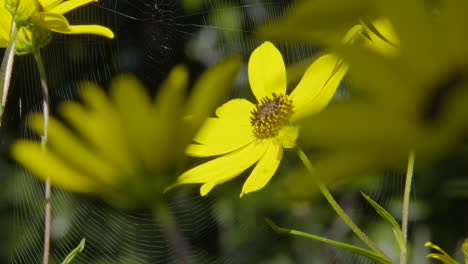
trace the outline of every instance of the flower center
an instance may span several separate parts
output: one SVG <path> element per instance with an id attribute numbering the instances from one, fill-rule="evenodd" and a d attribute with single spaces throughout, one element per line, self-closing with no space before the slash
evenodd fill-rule
<path id="1" fill-rule="evenodd" d="M 265 97 L 256 105 L 256 109 L 252 111 L 251 122 L 253 132 L 256 137 L 260 139 L 273 137 L 278 135 L 278 133 L 287 121 L 291 114 L 293 110 L 293 102 L 287 95 L 283 94 L 278 95 L 273 93 L 272 97 Z"/>

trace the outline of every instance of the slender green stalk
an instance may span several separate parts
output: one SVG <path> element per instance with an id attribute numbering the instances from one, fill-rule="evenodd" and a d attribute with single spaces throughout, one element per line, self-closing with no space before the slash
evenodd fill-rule
<path id="1" fill-rule="evenodd" d="M 160 201 L 153 209 L 153 214 L 157 223 L 161 224 L 163 231 L 168 239 L 169 243 L 173 250 L 177 255 L 178 260 L 182 263 L 186 264 L 191 263 L 190 259 L 190 255 L 189 248 L 185 241 L 183 236 L 180 232 L 177 226 L 176 221 L 172 212 L 165 201 Z"/>
<path id="2" fill-rule="evenodd" d="M 409 208 L 411 188 L 413 177 L 414 166 L 415 158 L 415 154 L 412 150 L 409 154 L 407 169 L 405 186 L 404 193 L 403 201 L 402 220 L 402 231 L 404 246 L 401 251 L 400 256 L 400 264 L 406 264 L 407 258 L 407 240 L 408 224 Z"/>
<path id="3" fill-rule="evenodd" d="M 50 109 L 48 88 L 46 74 L 39 48 L 33 52 L 40 75 L 42 91 L 43 95 L 43 106 L 44 126 L 42 138 L 42 144 L 44 148 L 47 144 L 48 135 L 48 131 L 49 109 Z M 45 206 L 44 241 L 43 264 L 49 264 L 50 246 L 51 219 L 51 185 L 49 177 L 45 183 Z"/>
<path id="4" fill-rule="evenodd" d="M 5 51 L 0 70 L 0 83 L 2 87 L 0 91 L 1 104 L 0 109 L 0 125 L 1 121 L 5 105 L 6 105 L 13 67 L 14 61 L 16 44 L 16 40 L 18 32 L 18 29 L 15 22 L 12 20 L 10 35 L 10 40 L 9 40 Z"/>
<path id="5" fill-rule="evenodd" d="M 391 261 L 376 245 L 373 241 L 371 241 L 368 237 L 352 220 L 344 211 L 334 198 L 327 187 L 318 177 L 314 177 L 314 170 L 313 166 L 308 158 L 304 152 L 300 147 L 296 147 L 295 149 L 298 156 L 310 174 L 314 179 L 319 189 L 324 196 L 328 202 L 338 215 L 346 224 L 358 237 L 358 238 L 377 254 L 382 257 Z"/>

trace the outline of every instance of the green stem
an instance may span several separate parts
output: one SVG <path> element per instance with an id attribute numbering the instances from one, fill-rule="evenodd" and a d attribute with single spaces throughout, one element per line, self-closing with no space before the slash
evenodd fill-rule
<path id="1" fill-rule="evenodd" d="M 404 246 L 401 251 L 400 256 L 400 264 L 406 264 L 407 258 L 407 240 L 408 224 L 409 208 L 411 188 L 413 177 L 414 166 L 415 158 L 415 154 L 412 150 L 409 154 L 407 169 L 405 186 L 404 193 L 403 201 L 402 220 L 402 231 Z"/>
<path id="2" fill-rule="evenodd" d="M 161 224 L 163 231 L 168 239 L 169 243 L 173 250 L 177 255 L 179 262 L 186 264 L 191 263 L 190 259 L 190 255 L 189 248 L 183 236 L 178 229 L 176 221 L 174 216 L 171 210 L 167 205 L 166 201 L 159 201 L 153 209 L 153 214 L 157 223 Z"/>
<path id="3" fill-rule="evenodd" d="M 322 182 L 320 178 L 314 176 L 314 170 L 313 166 L 308 158 L 304 152 L 298 145 L 295 149 L 298 156 L 310 174 L 313 178 L 319 189 L 324 196 L 328 202 L 338 215 L 354 233 L 358 236 L 360 240 L 364 243 L 372 250 L 377 254 L 382 257 L 391 261 L 368 237 L 352 220 L 344 211 L 334 198 L 327 187 L 325 183 Z"/>
<path id="4" fill-rule="evenodd" d="M 42 138 L 42 144 L 44 148 L 47 144 L 48 136 L 48 131 L 49 109 L 50 109 L 48 88 L 46 74 L 45 69 L 41 55 L 40 50 L 36 49 L 33 53 L 39 71 L 43 96 L 43 106 L 44 126 Z M 45 206 L 44 241 L 43 264 L 49 264 L 50 246 L 51 219 L 51 185 L 50 180 L 51 179 L 47 178 L 45 184 Z"/>
<path id="5" fill-rule="evenodd" d="M 0 125 L 1 121 L 5 105 L 6 105 L 13 67 L 16 44 L 16 40 L 18 32 L 18 29 L 15 22 L 12 21 L 10 33 L 10 38 L 8 42 L 2 62 L 0 70 L 0 84 L 2 85 L 2 89 L 0 91 L 0 97 L 2 101 L 0 108 Z"/>

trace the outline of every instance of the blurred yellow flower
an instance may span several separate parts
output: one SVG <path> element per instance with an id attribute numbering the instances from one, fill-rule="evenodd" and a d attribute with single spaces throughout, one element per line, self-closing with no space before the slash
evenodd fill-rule
<path id="1" fill-rule="evenodd" d="M 49 121 L 49 134 L 48 143 L 46 147 L 35 141 L 19 140 L 12 147 L 12 155 L 21 164 L 43 180 L 49 178 L 54 186 L 77 192 L 94 193 L 102 193 L 115 199 L 122 199 L 121 203 L 137 202 L 141 204 L 147 199 L 156 199 L 161 191 L 173 180 L 169 176 L 178 164 L 187 145 L 202 122 L 228 90 L 233 81 L 239 67 L 239 61 L 234 58 L 229 58 L 211 68 L 203 74 L 193 87 L 191 95 L 186 102 L 185 97 L 188 80 L 188 73 L 185 67 L 179 66 L 174 68 L 165 82 L 160 88 L 155 101 L 150 99 L 141 83 L 134 77 L 127 74 L 115 78 L 112 83 L 109 97 L 97 86 L 91 83 L 85 83 L 80 90 L 84 104 L 73 102 L 65 102 L 59 110 L 67 122 L 67 125 L 52 117 Z M 40 133 L 43 127 L 43 118 L 37 114 L 32 116 L 30 124 L 33 129 Z M 190 119 L 184 118 L 190 114 Z"/>
<path id="2" fill-rule="evenodd" d="M 442 249 L 438 246 L 430 242 L 426 242 L 424 246 L 432 248 L 436 250 L 441 253 L 431 253 L 426 256 L 428 258 L 433 258 L 438 260 L 446 264 L 461 264 L 454 259 Z M 466 264 L 468 264 L 468 239 L 465 239 L 464 243 L 462 245 L 462 250 L 464 255 L 465 263 Z"/>
<path id="3" fill-rule="evenodd" d="M 243 187 L 241 195 L 256 191 L 264 187 L 272 177 L 280 163 L 283 153 L 283 148 L 291 148 L 295 146 L 299 128 L 293 123 L 307 116 L 312 115 L 322 110 L 332 98 L 347 69 L 338 57 L 328 54 L 322 56 L 312 63 L 295 89 L 290 95 L 286 94 L 287 81 L 285 65 L 281 54 L 271 42 L 265 42 L 252 53 L 248 65 L 248 72 L 251 89 L 257 100 L 257 105 L 245 99 L 233 99 L 216 110 L 216 117 L 208 118 L 194 140 L 198 144 L 191 144 L 186 151 L 188 155 L 197 157 L 222 156 L 191 169 L 182 174 L 175 185 L 197 183 L 203 183 L 200 190 L 202 196 L 208 194 L 212 188 L 235 177 L 256 163 L 254 168 Z"/>
<path id="4" fill-rule="evenodd" d="M 306 0 L 295 2 L 285 16 L 278 19 L 264 26 L 259 28 L 260 34 L 269 39 L 307 41 L 315 43 L 320 42 L 328 46 L 334 46 L 338 44 L 348 44 L 355 41 L 363 42 L 364 46 L 386 55 L 394 55 L 398 53 L 399 39 L 390 20 L 384 16 L 377 14 L 373 16 L 366 16 L 364 12 L 365 8 L 358 5 L 364 1 L 359 0 L 351 3 L 346 1 L 341 1 L 337 4 L 335 1 L 317 0 L 314 1 Z"/>
<path id="5" fill-rule="evenodd" d="M 377 52 L 358 43 L 343 45 L 340 41 L 330 45 L 349 67 L 349 84 L 350 97 L 342 100 L 324 110 L 320 115 L 312 116 L 300 124 L 303 132 L 305 144 L 323 150 L 317 157 L 316 174 L 328 181 L 341 177 L 366 174 L 389 168 L 400 168 L 406 163 L 409 152 L 414 150 L 422 164 L 436 160 L 450 151 L 465 137 L 468 125 L 468 113 L 465 109 L 468 101 L 468 38 L 466 32 L 468 6 L 468 2 L 459 0 L 438 2 L 436 13 L 433 6 L 428 7 L 425 2 L 416 1 L 392 0 L 373 1 L 359 0 L 351 4 L 344 0 L 317 1 L 328 7 L 323 10 L 309 10 L 308 21 L 321 21 L 319 26 L 310 29 L 315 32 L 336 30 L 344 25 L 348 25 L 365 17 L 384 17 L 390 21 L 394 33 L 398 38 L 398 52 L 390 56 L 384 52 Z M 307 172 L 299 172 L 290 187 L 292 193 L 302 196 L 309 195 L 315 184 Z M 338 18 L 329 20 L 325 14 Z M 343 9 L 341 5 L 349 5 L 350 9 Z M 341 24 L 337 14 L 341 14 L 343 19 Z"/>
<path id="6" fill-rule="evenodd" d="M 70 11 L 89 3 L 98 0 L 69 0 L 65 1 L 61 0 L 0 0 L 0 27 L 0 47 L 5 47 L 9 39 L 11 25 L 13 20 L 16 24 L 18 28 L 31 26 L 32 25 L 38 26 L 51 31 L 67 34 L 94 34 L 101 35 L 108 38 L 113 38 L 115 34 L 109 29 L 99 25 L 70 25 L 68 21 L 63 15 Z"/>

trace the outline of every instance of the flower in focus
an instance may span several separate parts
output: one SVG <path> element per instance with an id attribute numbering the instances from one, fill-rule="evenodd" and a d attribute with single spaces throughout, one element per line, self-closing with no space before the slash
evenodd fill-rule
<path id="1" fill-rule="evenodd" d="M 428 258 L 433 258 L 438 260 L 446 264 L 459 264 L 459 262 L 458 262 L 454 259 L 442 249 L 438 246 L 430 242 L 426 242 L 424 246 L 432 248 L 441 253 L 431 253 L 426 256 Z M 464 243 L 462 245 L 462 249 L 464 255 L 465 263 L 466 264 L 468 264 L 468 239 L 465 239 Z"/>
<path id="2" fill-rule="evenodd" d="M 113 32 L 108 28 L 98 25 L 70 25 L 68 21 L 63 15 L 70 11 L 96 0 L 70 0 L 66 1 L 60 0 L 0 0 L 0 14 L 2 15 L 0 19 L 1 32 L 7 32 L 0 37 L 8 42 L 10 29 L 13 20 L 19 28 L 33 25 L 41 27 L 45 29 L 59 33 L 70 34 L 95 34 L 110 38 L 114 37 Z M 0 46 L 4 48 L 7 44 Z"/>
<path id="3" fill-rule="evenodd" d="M 123 205 L 127 203 L 141 204 L 157 198 L 163 187 L 167 186 L 172 180 L 169 176 L 178 165 L 188 144 L 202 122 L 224 96 L 237 73 L 239 62 L 234 58 L 229 58 L 206 71 L 194 85 L 192 94 L 186 102 L 185 97 L 188 80 L 188 73 L 185 67 L 179 66 L 174 68 L 165 82 L 160 88 L 155 101 L 150 99 L 141 83 L 132 75 L 123 75 L 114 79 L 108 96 L 97 86 L 91 83 L 85 83 L 80 90 L 84 103 L 65 102 L 59 109 L 67 124 L 52 117 L 49 121 L 49 134 L 47 147 L 36 141 L 22 140 L 15 142 L 12 148 L 12 155 L 21 164 L 35 175 L 44 180 L 50 178 L 52 185 L 75 192 L 94 193 L 102 193 Z M 37 114 L 30 119 L 30 126 L 39 133 L 43 130 L 43 120 L 41 115 Z"/>
<path id="4" fill-rule="evenodd" d="M 194 139 L 196 144 L 190 144 L 186 151 L 187 155 L 199 157 L 222 156 L 193 168 L 182 174 L 175 185 L 197 183 L 203 183 L 200 190 L 202 196 L 208 194 L 212 188 L 235 177 L 256 163 L 242 190 L 241 195 L 256 191 L 264 187 L 272 177 L 279 165 L 283 154 L 283 148 L 291 148 L 295 146 L 299 128 L 295 126 L 294 122 L 307 116 L 312 115 L 322 110 L 332 98 L 347 69 L 338 57 L 328 54 L 322 56 L 312 63 L 295 89 L 287 96 L 286 91 L 287 85 L 285 65 L 281 54 L 271 42 L 265 42 L 252 53 L 248 65 L 248 72 L 251 89 L 257 100 L 257 105 L 245 99 L 234 99 L 224 104 L 216 110 L 216 117 L 208 118 Z"/>

